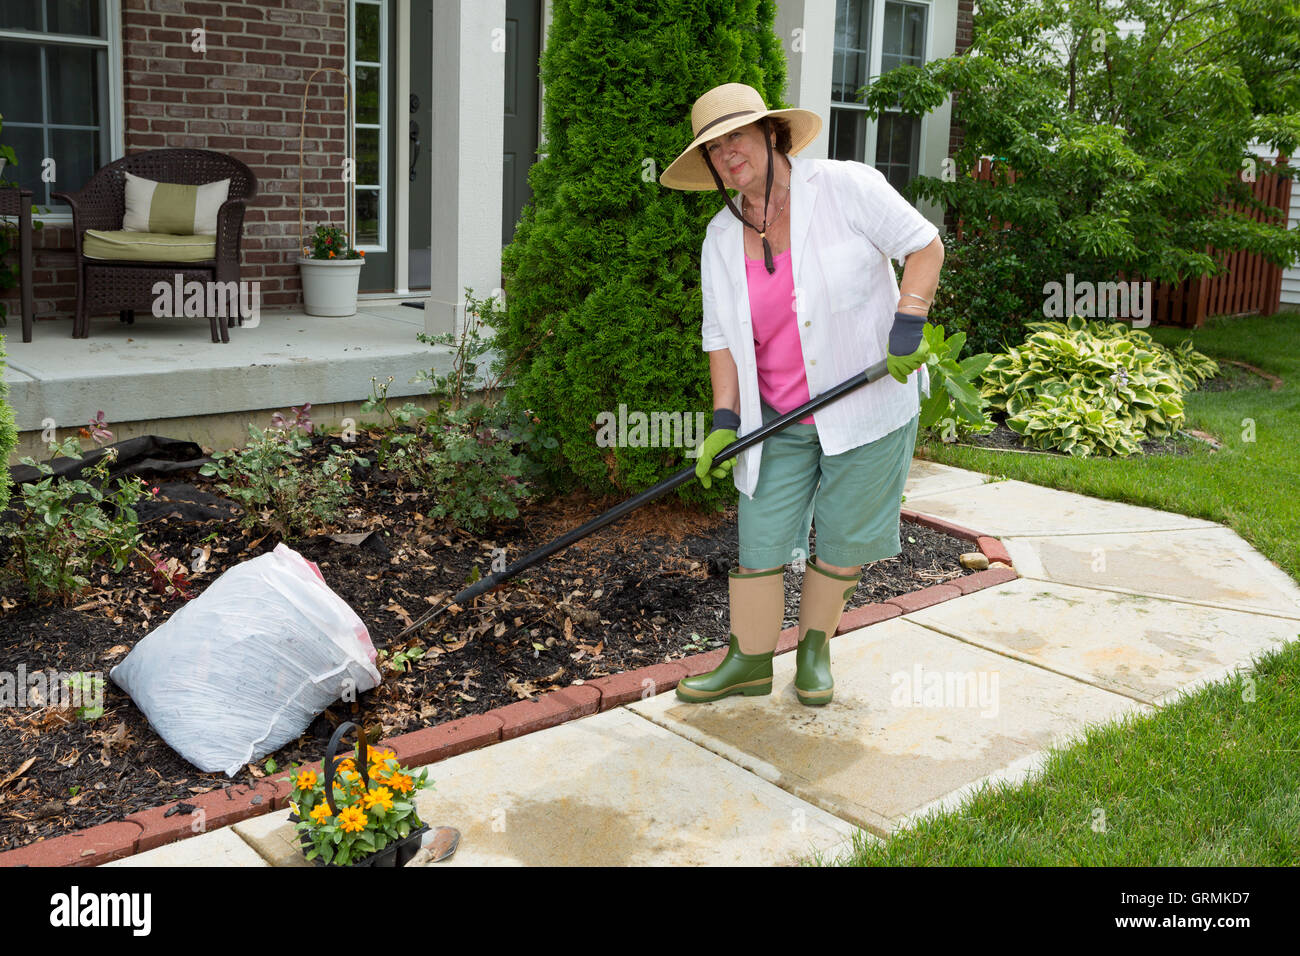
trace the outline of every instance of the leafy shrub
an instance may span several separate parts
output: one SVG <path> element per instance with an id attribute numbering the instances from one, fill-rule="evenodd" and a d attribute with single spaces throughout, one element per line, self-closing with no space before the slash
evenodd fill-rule
<path id="1" fill-rule="evenodd" d="M 1082 457 L 1098 452 L 1125 455 L 1138 450 L 1138 441 L 1171 436 L 1184 421 L 1183 374 L 1177 354 L 1161 347 L 1140 330 L 1121 325 L 1090 330 L 1089 326 L 1109 326 L 1073 317 L 1066 323 L 1033 323 L 1035 330 L 1021 345 L 993 358 L 982 375 L 982 391 L 992 408 L 1006 412 L 1007 425 L 1039 448 L 1056 448 Z M 1188 376 L 1204 370 L 1201 353 L 1191 353 Z"/>
<path id="2" fill-rule="evenodd" d="M 492 348 L 481 332 L 485 315 L 501 317 L 494 297 L 479 301 L 466 289 L 466 323 L 460 334 L 420 335 L 420 340 L 433 345 L 449 345 L 455 349 L 450 370 L 443 375 L 432 370 L 417 377 L 417 381 L 428 381 L 437 406 L 432 412 L 410 402 L 393 411 L 387 396 L 389 384 L 372 380 L 372 396 L 362 407 L 363 412 L 379 411 L 385 419 L 376 454 L 377 465 L 413 487 L 433 492 L 435 499 L 428 512 L 473 532 L 482 531 L 490 521 L 517 518 L 519 504 L 534 494 L 542 480 L 541 456 L 558 445 L 529 409 L 518 409 L 496 398 L 509 367 L 503 370 L 499 356 L 495 358 L 492 378 L 481 380 L 479 370 Z"/>
<path id="3" fill-rule="evenodd" d="M 88 576 L 96 562 L 103 558 L 115 573 L 125 569 L 141 540 L 135 506 L 144 493 L 144 486 L 138 477 L 117 480 L 107 493 L 110 464 L 116 460 L 116 449 L 110 448 L 83 472 L 83 478 L 55 480 L 52 466 L 25 456 L 20 462 L 36 469 L 44 476 L 40 481 L 21 484 L 21 501 L 16 521 L 8 522 L 0 531 L 11 543 L 10 568 L 23 579 L 33 600 L 49 597 L 66 602 L 90 583 Z M 50 455 L 79 459 L 83 456 L 76 438 L 68 438 L 61 444 L 50 444 Z"/>
<path id="4" fill-rule="evenodd" d="M 943 440 L 951 440 L 959 434 L 987 432 L 994 427 L 985 412 L 987 402 L 977 384 L 980 374 L 993 358 L 988 352 L 972 355 L 958 362 L 958 358 L 966 341 L 966 333 L 960 332 L 945 338 L 944 326 L 926 323 L 923 334 L 930 351 L 927 362 L 930 379 L 930 395 L 921 404 L 918 427 L 923 431 L 936 431 Z"/>
<path id="5" fill-rule="evenodd" d="M 945 235 L 945 259 L 929 320 L 957 332 L 966 332 L 968 346 L 979 351 L 999 352 L 1020 343 L 1029 332 L 1028 324 L 1043 319 L 1044 284 L 1060 280 L 1068 273 L 1083 275 L 1101 274 L 1099 265 L 1066 258 L 1063 252 L 1024 230 L 1008 229 L 965 235 L 961 240 Z"/>
<path id="6" fill-rule="evenodd" d="M 331 444 L 332 454 L 314 468 L 305 468 L 300 463 L 301 454 L 312 445 L 311 440 L 293 428 L 263 430 L 249 425 L 249 443 L 242 450 L 215 454 L 213 462 L 201 466 L 200 474 L 222 478 L 221 492 L 239 503 L 244 509 L 243 526 L 287 535 L 308 534 L 335 521 L 350 495 L 353 466 L 365 468 L 370 463 L 353 452 Z"/>

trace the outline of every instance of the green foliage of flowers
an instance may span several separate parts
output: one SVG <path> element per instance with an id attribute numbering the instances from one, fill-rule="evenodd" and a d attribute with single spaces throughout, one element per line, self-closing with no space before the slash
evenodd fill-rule
<path id="1" fill-rule="evenodd" d="M 17 518 L 0 527 L 0 534 L 10 541 L 10 568 L 25 581 L 31 599 L 52 598 L 66 603 L 90 582 L 88 575 L 101 559 L 115 574 L 126 568 L 141 539 L 135 506 L 144 493 L 144 483 L 136 477 L 115 480 L 109 489 L 109 469 L 117 454 L 111 446 L 77 478 L 56 479 L 52 466 L 25 456 L 21 463 L 37 469 L 44 476 L 41 480 L 21 484 Z M 83 458 L 77 438 L 68 438 L 61 444 L 50 443 L 50 455 L 79 459 Z"/>
<path id="2" fill-rule="evenodd" d="M 701 3 L 696 0 L 556 0 L 540 68 L 545 94 L 546 154 L 528 171 L 532 195 L 501 261 L 508 307 L 494 347 L 511 362 L 523 356 L 509 400 L 538 411 L 559 442 L 545 460 L 558 485 L 579 483 L 597 493 L 623 494 L 645 489 L 687 465 L 686 448 L 598 446 L 597 416 L 620 407 L 686 415 L 713 408 L 707 359 L 701 348 L 700 252 L 709 220 L 724 206 L 716 191 L 684 192 L 663 188 L 658 175 L 692 141 L 691 106 L 706 90 L 729 81 L 751 84 L 773 110 L 791 105 L 783 100 L 787 71 L 781 36 L 775 29 L 776 0 Z M 692 481 L 678 491 L 684 499 L 719 504 L 736 496 L 731 482 L 715 482 L 709 491 Z"/>
<path id="3" fill-rule="evenodd" d="M 921 403 L 918 427 L 922 432 L 935 431 L 945 440 L 951 440 L 958 435 L 988 432 L 994 427 L 986 413 L 987 402 L 979 387 L 979 376 L 994 357 L 988 353 L 981 353 L 958 360 L 966 341 L 966 333 L 960 332 L 946 337 L 944 327 L 927 323 L 922 332 L 929 349 L 928 366 L 930 381 L 930 395 Z"/>
<path id="4" fill-rule="evenodd" d="M 364 253 L 349 246 L 347 235 L 338 227 L 318 225 L 309 240 L 310 245 L 304 248 L 304 254 L 313 259 L 353 259 L 364 258 Z"/>
<path id="5" fill-rule="evenodd" d="M 416 381 L 427 381 L 437 408 L 431 411 L 410 402 L 392 410 L 387 394 L 389 385 L 372 379 L 372 397 L 362 405 L 362 412 L 380 412 L 382 432 L 376 454 L 377 465 L 411 486 L 434 493 L 428 515 L 447 519 L 468 531 L 481 532 L 490 522 L 518 517 L 520 504 L 534 494 L 545 479 L 538 459 L 558 444 L 532 412 L 494 398 L 510 369 L 502 369 L 499 355 L 489 358 L 490 342 L 483 334 L 484 316 L 501 317 L 494 297 L 479 301 L 466 289 L 466 323 L 459 334 L 419 335 L 421 342 L 455 348 L 448 372 L 426 371 Z M 493 361 L 493 376 L 484 382 L 479 371 L 485 361 Z"/>
<path id="6" fill-rule="evenodd" d="M 201 466 L 200 474 L 221 478 L 219 490 L 243 507 L 242 525 L 246 528 L 291 535 L 306 535 L 334 522 L 352 493 L 352 467 L 368 467 L 369 462 L 352 451 L 331 444 L 331 454 L 314 467 L 305 467 L 300 460 L 304 451 L 311 447 L 312 440 L 295 429 L 260 429 L 249 425 L 249 443 L 241 450 L 214 454 L 214 461 Z"/>
<path id="7" fill-rule="evenodd" d="M 1184 419 L 1183 390 L 1215 372 L 1217 364 L 1190 348 L 1171 351 L 1159 345 L 1145 332 L 1120 323 L 1090 322 L 1076 316 L 1065 322 L 1031 322 L 1032 334 L 1020 345 L 993 358 L 982 374 L 982 390 L 991 408 L 1007 413 L 1007 425 L 1036 448 L 1053 448 L 1081 457 L 1096 454 L 1128 455 L 1140 450 L 1140 441 L 1169 437 L 1177 431 Z"/>
<path id="8" fill-rule="evenodd" d="M 379 851 L 423 826 L 415 807 L 414 795 L 427 785 L 428 767 L 415 771 L 400 766 L 392 750 L 382 751 L 370 746 L 367 753 L 369 786 L 365 786 L 356 764 L 361 758 L 359 745 L 353 748 L 353 756 L 339 763 L 330 783 L 337 813 L 332 814 L 325 794 L 326 780 L 314 770 L 290 770 L 290 776 L 282 779 L 294 781 L 289 802 L 299 820 L 295 830 L 307 837 L 311 847 L 306 853 L 307 860 L 319 858 L 327 864 L 348 865 Z"/>

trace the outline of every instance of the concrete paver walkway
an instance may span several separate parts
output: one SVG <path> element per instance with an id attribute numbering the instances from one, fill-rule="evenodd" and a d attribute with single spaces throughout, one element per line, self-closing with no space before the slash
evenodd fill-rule
<path id="1" fill-rule="evenodd" d="M 855 827 L 881 838 L 937 809 L 952 807 L 983 781 L 1019 781 L 1039 767 L 1046 747 L 1066 744 L 1090 725 L 1158 707 L 1190 688 L 1248 666 L 1252 656 L 1295 639 L 1300 631 L 1300 587 L 1231 531 L 1211 522 L 1011 481 L 992 481 L 975 472 L 914 460 L 906 491 L 908 508 L 1002 538 L 1021 578 L 842 635 L 832 642 L 836 699 L 824 708 L 804 708 L 793 695 L 794 655 L 776 657 L 773 695 L 688 706 L 667 693 L 438 762 L 420 802 L 422 819 L 462 830 L 460 848 L 445 865 L 615 865 L 788 864 L 815 854 L 828 859 L 846 851 Z M 284 811 L 147 852 L 109 865 L 305 865 Z"/>

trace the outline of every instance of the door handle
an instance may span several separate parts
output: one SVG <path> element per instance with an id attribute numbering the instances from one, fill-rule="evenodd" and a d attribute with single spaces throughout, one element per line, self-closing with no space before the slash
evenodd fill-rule
<path id="1" fill-rule="evenodd" d="M 411 143 L 411 149 L 409 175 L 409 181 L 414 182 L 417 176 L 416 164 L 419 156 L 420 150 L 419 127 L 417 121 L 413 119 L 408 122 L 410 122 L 409 136 Z"/>

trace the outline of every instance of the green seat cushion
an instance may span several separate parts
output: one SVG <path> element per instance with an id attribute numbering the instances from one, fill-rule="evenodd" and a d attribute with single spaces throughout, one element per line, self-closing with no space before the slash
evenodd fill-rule
<path id="1" fill-rule="evenodd" d="M 216 240 L 214 236 L 164 234 L 143 232 L 86 230 L 83 241 L 83 253 L 86 257 L 98 259 L 176 262 L 192 262 L 215 259 Z"/>

